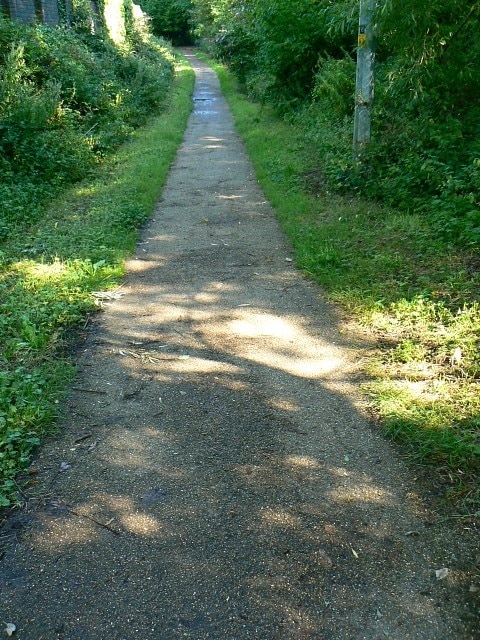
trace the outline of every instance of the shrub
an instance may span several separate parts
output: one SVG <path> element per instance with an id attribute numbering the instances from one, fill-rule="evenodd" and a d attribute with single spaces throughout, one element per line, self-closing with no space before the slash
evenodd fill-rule
<path id="1" fill-rule="evenodd" d="M 313 100 L 320 105 L 322 109 L 326 110 L 332 113 L 337 117 L 341 118 L 352 115 L 354 104 L 355 78 L 355 63 L 352 57 L 346 54 L 343 59 L 335 59 L 331 57 L 320 56 L 315 76 L 312 94 Z"/>
<path id="2" fill-rule="evenodd" d="M 53 29 L 39 25 L 19 25 L 0 17 L 0 193 L 0 237 L 7 235 L 14 229 L 36 220 L 44 201 L 66 185 L 81 179 L 103 158 L 127 138 L 131 132 L 162 104 L 172 83 L 172 58 L 165 45 L 141 34 L 132 34 L 128 45 L 119 49 L 100 35 L 94 35 L 86 29 L 80 29 L 80 33 L 65 29 Z"/>

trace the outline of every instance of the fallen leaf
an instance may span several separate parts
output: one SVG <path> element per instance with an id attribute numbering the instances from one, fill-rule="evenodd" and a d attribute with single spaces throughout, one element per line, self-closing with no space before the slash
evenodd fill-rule
<path id="1" fill-rule="evenodd" d="M 285 261 L 288 262 L 293 262 L 293 259 L 289 258 L 286 258 Z"/>
<path id="2" fill-rule="evenodd" d="M 449 573 L 449 569 L 447 568 L 442 568 L 437 570 L 436 569 L 435 573 L 437 580 L 440 580 L 446 578 Z"/>
<path id="3" fill-rule="evenodd" d="M 5 631 L 8 636 L 12 636 L 15 633 L 16 629 L 16 625 L 12 623 L 7 623 L 6 626 Z"/>
<path id="4" fill-rule="evenodd" d="M 352 548 L 351 549 L 352 553 L 355 558 L 359 558 L 359 556 L 357 552 Z"/>
<path id="5" fill-rule="evenodd" d="M 450 361 L 451 366 L 453 367 L 456 365 L 460 365 L 462 361 L 462 349 L 458 346 L 453 352 Z"/>
<path id="6" fill-rule="evenodd" d="M 102 299 L 111 300 L 115 300 L 119 299 L 125 295 L 123 292 L 115 291 L 93 291 L 92 294 L 95 298 Z"/>

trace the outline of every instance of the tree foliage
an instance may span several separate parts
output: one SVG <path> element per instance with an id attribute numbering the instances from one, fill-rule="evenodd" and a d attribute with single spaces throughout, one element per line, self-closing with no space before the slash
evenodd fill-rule
<path id="1" fill-rule="evenodd" d="M 183 45 L 192 43 L 192 17 L 193 5 L 192 0 L 142 0 L 141 5 L 144 11 L 148 13 L 151 19 L 151 26 L 155 35 L 162 37 L 170 41 L 175 45 Z"/>

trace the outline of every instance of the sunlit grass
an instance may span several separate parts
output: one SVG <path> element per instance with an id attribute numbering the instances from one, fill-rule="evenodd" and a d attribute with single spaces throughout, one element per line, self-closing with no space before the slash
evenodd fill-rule
<path id="1" fill-rule="evenodd" d="M 390 436 L 402 443 L 405 454 L 413 462 L 427 465 L 436 470 L 455 506 L 471 512 L 480 509 L 478 477 L 480 457 L 480 330 L 478 258 L 467 249 L 460 253 L 436 236 L 423 216 L 402 214 L 356 198 L 333 195 L 325 189 L 315 190 L 308 180 L 312 167 L 320 164 L 311 138 L 302 130 L 298 118 L 294 124 L 279 119 L 269 108 L 251 102 L 244 96 L 227 70 L 220 65 L 214 65 L 265 194 L 274 207 L 285 232 L 292 241 L 298 266 L 307 274 L 321 284 L 330 299 L 341 306 L 374 343 L 364 368 L 370 379 L 365 391 L 372 399 L 372 411 Z M 335 133 L 327 129 L 317 132 L 319 139 L 328 139 Z"/>
<path id="2" fill-rule="evenodd" d="M 92 292 L 117 286 L 124 272 L 124 260 L 134 249 L 138 235 L 137 230 L 151 215 L 182 137 L 190 111 L 194 77 L 193 70 L 180 58 L 176 67 L 177 77 L 164 111 L 153 119 L 99 169 L 94 179 L 76 186 L 52 203 L 39 224 L 1 244 L 0 256 L 0 506 L 6 506 L 19 497 L 16 479 L 19 470 L 27 465 L 33 451 L 45 434 L 51 433 L 55 427 L 60 399 L 74 372 L 68 349 L 77 327 L 97 308 Z"/>

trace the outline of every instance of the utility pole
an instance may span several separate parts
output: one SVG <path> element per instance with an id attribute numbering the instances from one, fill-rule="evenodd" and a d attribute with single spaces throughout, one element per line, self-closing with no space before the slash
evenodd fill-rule
<path id="1" fill-rule="evenodd" d="M 371 108 L 374 92 L 374 75 L 373 71 L 375 52 L 372 19 L 375 6 L 375 0 L 360 0 L 360 7 L 358 39 L 356 76 L 354 128 L 353 145 L 353 152 L 354 158 L 357 162 L 370 141 L 371 133 Z"/>

